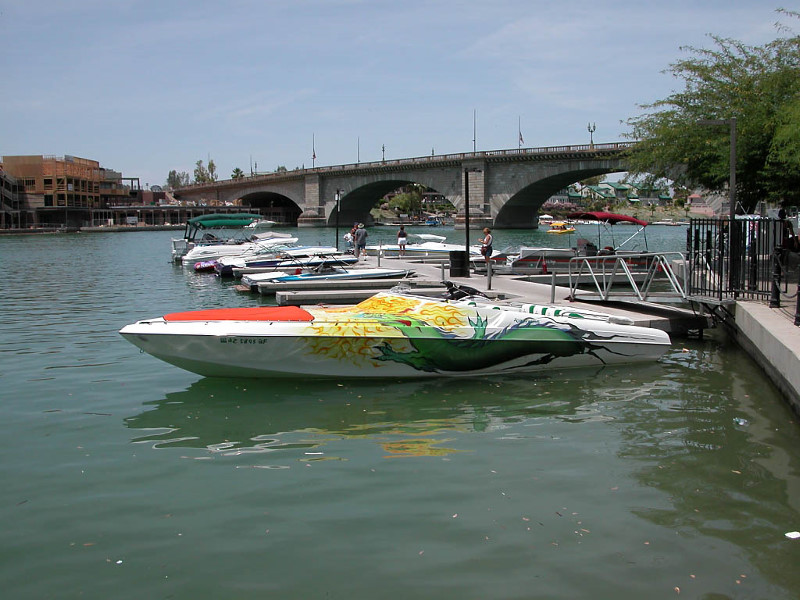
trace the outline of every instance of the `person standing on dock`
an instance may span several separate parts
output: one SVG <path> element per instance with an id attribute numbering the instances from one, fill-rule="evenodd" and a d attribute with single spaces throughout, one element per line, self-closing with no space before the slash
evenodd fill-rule
<path id="1" fill-rule="evenodd" d="M 401 225 L 399 230 L 397 234 L 397 242 L 399 251 L 398 252 L 399 257 L 403 257 L 405 253 L 406 244 L 407 240 L 407 234 L 405 230 L 403 225 Z"/>
<path id="2" fill-rule="evenodd" d="M 363 223 L 359 223 L 354 234 L 355 242 L 355 257 L 360 260 L 361 253 L 366 261 L 366 242 L 368 234 Z"/>
<path id="3" fill-rule="evenodd" d="M 354 236 L 355 228 L 346 233 L 343 237 L 344 241 L 346 245 L 346 252 L 350 254 L 354 254 Z"/>
<path id="4" fill-rule="evenodd" d="M 485 257 L 485 261 L 487 266 L 487 275 L 491 255 L 493 251 L 493 237 L 491 231 L 488 227 L 483 229 L 484 237 L 478 240 L 482 244 L 481 251 L 482 255 Z"/>

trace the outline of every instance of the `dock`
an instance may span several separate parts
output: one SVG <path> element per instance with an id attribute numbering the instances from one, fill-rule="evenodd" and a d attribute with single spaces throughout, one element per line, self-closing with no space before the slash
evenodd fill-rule
<path id="1" fill-rule="evenodd" d="M 491 277 L 470 270 L 469 276 L 452 276 L 448 262 L 421 261 L 413 257 L 398 258 L 370 256 L 359 264 L 372 268 L 380 266 L 414 271 L 415 277 L 399 279 L 335 281 L 331 280 L 288 282 L 261 282 L 253 289 L 243 285 L 236 289 L 274 296 L 278 305 L 353 304 L 398 285 L 408 288 L 412 293 L 440 298 L 446 293 L 445 280 L 461 286 L 472 287 L 493 300 L 510 303 L 555 304 L 567 304 L 577 309 L 600 310 L 606 313 L 629 318 L 637 325 L 658 328 L 674 336 L 701 335 L 703 330 L 712 326 L 711 317 L 688 310 L 658 306 L 647 303 L 616 302 L 603 304 L 601 308 L 594 302 L 575 302 L 570 297 L 570 287 L 554 284 L 552 277 L 544 281 L 540 279 L 532 281 L 529 275 L 496 274 Z"/>

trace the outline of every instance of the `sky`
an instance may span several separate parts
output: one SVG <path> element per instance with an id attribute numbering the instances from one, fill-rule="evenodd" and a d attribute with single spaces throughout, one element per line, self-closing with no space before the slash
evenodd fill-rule
<path id="1" fill-rule="evenodd" d="M 220 180 L 229 178 L 234 168 L 270 172 L 283 165 L 287 168 L 336 165 L 442 154 L 517 148 L 521 132 L 525 147 L 587 144 L 591 122 L 595 143 L 623 141 L 628 119 L 642 113 L 642 106 L 683 88 L 667 71 L 671 63 L 690 56 L 685 47 L 712 48 L 709 33 L 759 46 L 778 37 L 777 22 L 795 26 L 763 0 L 233 0 L 212 2 L 204 0 L 0 0 L 0 72 L 4 81 L 0 102 L 0 155 L 71 155 L 98 160 L 102 166 L 139 179 L 142 185 L 164 185 L 170 169 L 192 174 L 197 160 L 214 160 Z"/>

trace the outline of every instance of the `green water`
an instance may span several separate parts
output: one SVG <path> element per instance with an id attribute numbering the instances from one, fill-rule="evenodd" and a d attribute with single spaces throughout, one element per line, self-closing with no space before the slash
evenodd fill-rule
<path id="1" fill-rule="evenodd" d="M 800 528 L 800 427 L 760 369 L 719 334 L 702 342 L 677 340 L 663 361 L 646 367 L 550 372 L 539 377 L 371 383 L 203 379 L 141 354 L 116 333 L 123 324 L 175 310 L 263 303 L 207 275 L 197 276 L 168 262 L 170 232 L 0 238 L 5 275 L 0 281 L 0 379 L 2 421 L 0 589 L 4 598 L 632 598 L 797 598 L 800 594 L 800 543 L 783 535 Z M 301 233 L 309 241 L 330 243 L 333 231 Z M 524 234 L 500 231 L 497 238 L 513 239 Z"/>

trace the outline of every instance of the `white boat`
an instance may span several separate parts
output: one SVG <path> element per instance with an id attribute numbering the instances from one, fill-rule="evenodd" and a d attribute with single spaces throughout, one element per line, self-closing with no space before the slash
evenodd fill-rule
<path id="1" fill-rule="evenodd" d="M 301 281 L 334 280 L 376 279 L 393 278 L 402 278 L 412 276 L 414 271 L 403 269 L 377 268 L 345 268 L 333 266 L 326 264 L 316 268 L 304 269 L 297 269 L 300 273 L 284 272 L 278 271 L 246 274 L 241 277 L 241 283 L 252 288 L 263 282 L 286 282 Z"/>
<path id="2" fill-rule="evenodd" d="M 252 213 L 216 213 L 195 217 L 187 221 L 183 238 L 179 239 L 172 239 L 172 261 L 177 262 L 190 251 L 197 246 L 203 246 L 225 244 L 239 244 L 247 242 L 254 232 L 243 228 L 260 219 L 260 215 Z"/>
<path id="3" fill-rule="evenodd" d="M 688 226 L 690 222 L 686 221 L 676 221 L 671 218 L 665 218 L 658 221 L 654 221 L 649 224 L 651 225 L 655 225 L 676 226 Z"/>
<path id="4" fill-rule="evenodd" d="M 291 234 L 274 232 L 269 232 L 255 235 L 248 241 L 236 243 L 226 242 L 228 243 L 195 246 L 179 259 L 183 265 L 193 265 L 199 262 L 217 260 L 225 256 L 236 256 L 278 246 L 296 242 L 298 238 L 293 238 Z"/>
<path id="5" fill-rule="evenodd" d="M 281 246 L 273 249 L 267 248 L 241 255 L 220 258 L 215 263 L 214 269 L 220 277 L 232 277 L 235 269 L 256 269 L 273 270 L 287 266 L 317 266 L 323 264 L 350 264 L 356 262 L 355 257 L 341 252 L 332 246 Z"/>
<path id="6" fill-rule="evenodd" d="M 630 216 L 603 212 L 581 212 L 568 215 L 569 220 L 576 220 L 584 224 L 598 224 L 598 241 L 597 245 L 584 238 L 578 238 L 576 247 L 559 248 L 553 247 L 520 247 L 519 252 L 508 258 L 506 266 L 513 272 L 543 274 L 568 272 L 571 259 L 583 256 L 611 256 L 631 254 L 636 256 L 625 260 L 631 269 L 648 269 L 651 259 L 643 255 L 647 252 L 624 250 L 624 245 L 643 232 L 648 223 Z M 639 225 L 639 229 L 619 245 L 614 241 L 612 226 L 621 223 Z M 612 246 L 606 246 L 599 249 L 601 226 L 611 235 Z"/>
<path id="7" fill-rule="evenodd" d="M 236 377 L 369 378 L 415 378 L 516 373 L 570 367 L 600 366 L 658 360 L 670 346 L 669 336 L 661 330 L 630 325 L 597 313 L 583 314 L 571 308 L 508 306 L 470 297 L 451 300 L 425 298 L 397 292 L 380 293 L 356 305 L 336 308 L 287 306 L 217 309 L 174 313 L 128 325 L 120 331 L 122 336 L 145 352 L 172 365 L 206 376 Z"/>
<path id="8" fill-rule="evenodd" d="M 413 243 L 407 244 L 404 251 L 405 257 L 412 258 L 425 258 L 448 259 L 452 251 L 462 252 L 466 250 L 464 244 L 454 244 L 437 241 L 424 241 L 419 243 Z M 387 257 L 398 257 L 400 252 L 400 247 L 396 244 L 390 244 L 386 245 L 379 245 L 367 246 L 366 250 L 368 255 L 373 256 L 381 255 Z M 480 253 L 480 246 L 470 246 L 470 254 L 471 258 L 479 258 L 483 261 L 483 257 Z"/>
<path id="9" fill-rule="evenodd" d="M 244 260 L 260 258 L 269 258 L 278 256 L 281 252 L 285 252 L 295 248 L 299 238 L 293 237 L 272 237 L 261 240 L 256 235 L 256 242 L 241 245 L 242 252 L 230 256 L 224 255 L 219 257 L 195 262 L 194 267 L 195 272 L 208 271 L 215 271 L 220 275 L 223 265 L 236 264 Z M 228 266 L 225 271 L 226 276 L 232 275 L 232 269 Z M 214 254 L 215 250 L 208 253 Z M 281 236 L 290 234 L 280 234 Z"/>
<path id="10" fill-rule="evenodd" d="M 258 232 L 270 229 L 272 227 L 277 224 L 277 222 L 270 220 L 262 218 L 252 222 L 244 227 L 244 228 L 253 232 Z"/>

